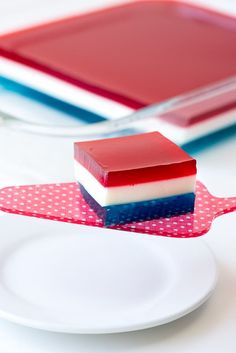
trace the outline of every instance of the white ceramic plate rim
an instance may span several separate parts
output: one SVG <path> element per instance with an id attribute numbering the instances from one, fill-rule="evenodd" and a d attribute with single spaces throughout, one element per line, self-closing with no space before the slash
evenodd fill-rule
<path id="1" fill-rule="evenodd" d="M 156 241 L 168 249 L 168 243 L 169 241 L 177 243 L 177 241 L 188 243 L 189 242 L 189 252 L 193 251 L 193 247 L 190 243 L 194 241 L 198 249 L 204 252 L 202 260 L 199 252 L 199 261 L 203 261 L 211 263 L 210 276 L 210 280 L 207 286 L 201 294 L 190 301 L 186 306 L 178 308 L 172 312 L 161 317 L 157 315 L 150 319 L 150 317 L 143 315 L 138 322 L 126 322 L 121 325 L 114 322 L 104 326 L 91 325 L 87 326 L 82 323 L 73 325 L 44 321 L 35 317 L 30 319 L 21 315 L 9 312 L 4 309 L 0 299 L 0 317 L 15 323 L 30 327 L 49 331 L 70 333 L 93 334 L 101 334 L 134 331 L 148 328 L 168 323 L 181 317 L 191 312 L 200 306 L 210 297 L 214 290 L 217 282 L 217 271 L 214 256 L 209 248 L 202 240 L 196 239 L 170 239 L 162 237 L 155 237 L 144 235 L 131 234 L 123 231 L 121 235 L 120 232 L 106 229 L 105 232 L 112 232 L 118 234 L 120 238 L 126 236 L 133 237 L 141 237 L 141 242 L 148 238 L 156 239 Z M 69 224 L 51 221 L 37 219 L 15 215 L 5 215 L 0 218 L 0 229 L 3 221 L 6 226 L 15 223 L 18 229 L 24 229 L 31 226 L 35 223 L 36 226 L 40 228 L 40 223 L 56 229 L 68 227 L 80 227 L 84 232 L 84 229 L 91 229 L 90 227 Z M 105 231 L 99 228 L 92 228 L 93 231 L 100 233 Z M 2 241 L 0 237 L 0 246 Z M 0 287 L 1 285 L 1 276 L 0 278 Z M 181 255 L 184 256 L 184 251 Z M 206 267 L 206 273 L 208 270 Z"/>

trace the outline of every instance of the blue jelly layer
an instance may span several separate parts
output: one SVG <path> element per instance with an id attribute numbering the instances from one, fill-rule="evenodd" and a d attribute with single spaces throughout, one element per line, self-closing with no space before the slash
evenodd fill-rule
<path id="1" fill-rule="evenodd" d="M 16 82 L 2 76 L 0 76 L 0 85 L 4 90 L 15 93 L 20 97 L 24 98 L 25 97 L 34 101 L 42 103 L 47 106 L 51 107 L 51 108 L 67 114 L 81 121 L 81 122 L 92 123 L 100 122 L 106 120 L 105 118 L 97 114 L 79 107 L 63 101 L 54 97 L 50 96 L 45 93 L 40 92 L 34 89 L 21 84 L 21 83 Z"/>
<path id="2" fill-rule="evenodd" d="M 105 226 L 109 226 L 128 223 L 148 220 L 181 215 L 181 214 L 193 212 L 194 209 L 195 195 L 194 193 L 190 193 L 174 196 L 139 202 L 135 202 L 124 204 L 115 205 L 107 206 L 103 207 L 97 203 L 80 183 L 80 189 L 83 196 L 85 200 L 89 205 L 96 213 L 102 220 Z"/>

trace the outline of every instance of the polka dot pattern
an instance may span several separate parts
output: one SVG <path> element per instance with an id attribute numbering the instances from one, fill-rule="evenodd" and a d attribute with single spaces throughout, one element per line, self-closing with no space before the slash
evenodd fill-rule
<path id="1" fill-rule="evenodd" d="M 11 213 L 73 223 L 82 224 L 92 226 L 103 227 L 102 221 L 88 205 L 83 198 L 76 183 L 63 183 L 59 184 L 52 184 L 8 187 L 0 190 L 0 210 Z M 197 184 L 194 213 L 168 218 L 162 218 L 149 221 L 133 223 L 115 226 L 109 228 L 134 232 L 173 237 L 178 237 L 187 238 L 199 236 L 204 234 L 209 230 L 214 218 L 228 212 L 232 212 L 236 210 L 236 197 L 230 198 L 220 198 L 212 196 L 204 185 L 198 181 Z"/>

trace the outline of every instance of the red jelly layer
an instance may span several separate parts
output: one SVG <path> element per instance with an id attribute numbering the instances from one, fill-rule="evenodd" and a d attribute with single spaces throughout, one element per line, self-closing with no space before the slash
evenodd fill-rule
<path id="1" fill-rule="evenodd" d="M 196 161 L 183 150 L 158 132 L 157 132 L 107 139 L 82 142 L 76 142 L 74 146 L 75 156 L 75 160 L 85 167 L 103 186 L 121 186 L 175 178 L 192 175 L 196 174 Z"/>
<path id="2" fill-rule="evenodd" d="M 161 116 L 162 119 L 171 123 L 179 126 L 186 127 L 199 123 L 205 120 L 208 120 L 222 114 L 230 111 L 236 109 L 236 89 L 233 89 L 226 93 L 221 93 L 220 95 L 201 100 L 196 103 L 191 103 L 191 104 L 175 110 L 174 112 L 166 113 Z"/>
<path id="3" fill-rule="evenodd" d="M 138 1 L 81 16 L 77 16 L 39 26 L 1 37 L 0 42 L 0 54 L 7 57 L 53 75 L 73 84 L 118 101 L 136 108 L 174 96 L 226 78 L 236 74 L 236 19 L 211 11 L 175 1 Z"/>

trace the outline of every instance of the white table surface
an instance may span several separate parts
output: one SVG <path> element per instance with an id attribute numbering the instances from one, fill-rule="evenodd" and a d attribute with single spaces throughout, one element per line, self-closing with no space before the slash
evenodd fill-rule
<path id="1" fill-rule="evenodd" d="M 177 352 L 206 353 L 210 352 L 219 353 L 225 352 L 230 353 L 236 353 L 236 213 L 226 215 L 216 220 L 210 232 L 203 237 L 215 254 L 219 270 L 219 281 L 215 292 L 209 301 L 199 309 L 185 317 L 174 322 L 160 327 L 133 333 L 97 336 L 75 335 L 49 333 L 23 327 L 0 320 L 0 353 L 60 353 L 97 352 L 110 353 L 139 352 L 150 353 L 155 352 L 168 353 Z M 72 161 L 73 149 L 72 139 L 66 138 L 53 138 L 23 133 L 0 127 L 0 186 L 20 184 L 69 181 L 73 180 L 73 165 Z M 54 0 L 9 0 L 0 2 L 0 31 L 4 32 L 25 25 L 37 22 L 76 11 L 83 11 L 87 9 L 120 1 L 90 0 L 68 0 L 64 1 Z M 230 196 L 236 195 L 236 135 L 197 153 L 199 179 L 203 181 L 214 194 Z M 236 13 L 236 0 L 213 0 L 207 3 L 229 13 Z M 0 235 L 4 237 L 4 229 L 0 229 Z"/>

